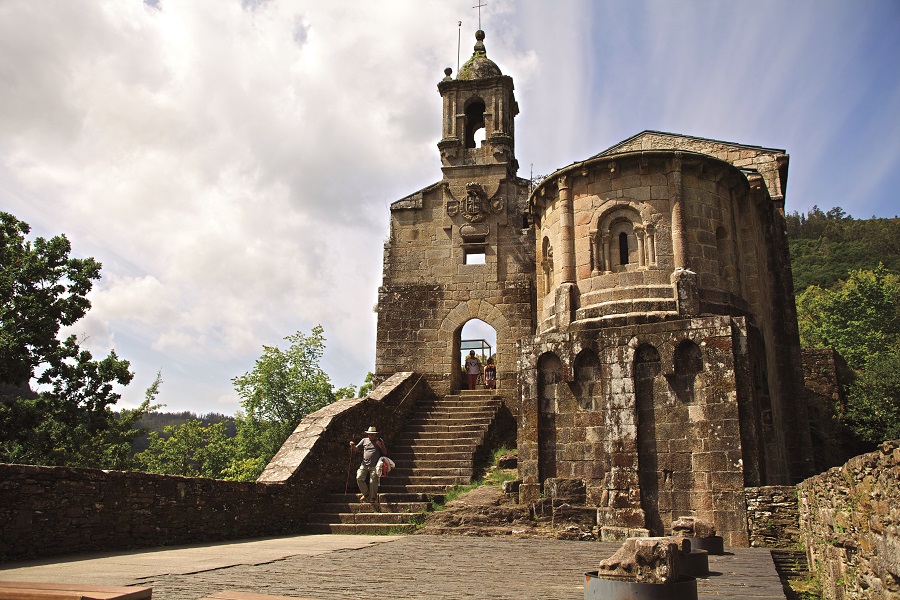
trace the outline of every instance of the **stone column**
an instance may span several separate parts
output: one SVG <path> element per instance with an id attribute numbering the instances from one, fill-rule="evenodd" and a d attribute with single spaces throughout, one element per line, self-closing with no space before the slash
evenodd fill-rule
<path id="1" fill-rule="evenodd" d="M 605 231 L 602 233 L 603 253 L 604 264 L 603 268 L 604 272 L 608 273 L 611 272 L 611 262 L 610 249 L 611 235 L 609 231 Z"/>
<path id="2" fill-rule="evenodd" d="M 656 266 L 655 235 L 655 226 L 651 223 L 646 226 L 648 250 L 648 256 L 647 258 L 648 266 Z"/>
<path id="3" fill-rule="evenodd" d="M 572 283 L 576 282 L 575 257 L 574 222 L 573 208 L 567 176 L 563 175 L 557 179 L 558 190 L 558 201 L 560 209 L 560 241 L 559 248 L 560 254 L 559 258 L 560 266 L 561 283 Z"/>
<path id="4" fill-rule="evenodd" d="M 633 230 L 637 240 L 638 264 L 639 267 L 646 267 L 645 247 L 644 238 L 644 229 L 637 225 Z"/>
<path id="5" fill-rule="evenodd" d="M 676 152 L 672 162 L 672 170 L 669 176 L 669 187 L 672 200 L 672 222 L 671 227 L 675 270 L 687 268 L 685 230 L 683 210 L 682 163 L 680 152 Z"/>
<path id="6" fill-rule="evenodd" d="M 591 230 L 590 235 L 593 253 L 592 254 L 593 262 L 591 276 L 598 276 L 602 271 L 602 263 L 600 239 L 600 235 L 598 230 Z"/>

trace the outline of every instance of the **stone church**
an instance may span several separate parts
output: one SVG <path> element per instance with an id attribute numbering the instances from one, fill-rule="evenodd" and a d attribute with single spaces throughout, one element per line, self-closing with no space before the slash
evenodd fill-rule
<path id="1" fill-rule="evenodd" d="M 781 150 L 647 130 L 535 182 L 517 175 L 514 120 L 519 111 L 512 79 L 487 57 L 484 32 L 478 30 L 473 54 L 454 77 L 450 68 L 437 87 L 444 103 L 440 142 L 441 180 L 391 204 L 389 239 L 385 242 L 383 282 L 378 295 L 376 382 L 402 371 L 422 372 L 437 395 L 456 393 L 465 386 L 460 368 L 462 328 L 477 318 L 496 330 L 497 393 L 516 423 L 521 503 L 539 498 L 548 479 L 583 480 L 589 505 L 598 507 L 599 525 L 627 532 L 667 533 L 673 519 L 689 514 L 712 520 L 730 545 L 747 545 L 744 487 L 795 483 L 814 471 L 784 218 L 788 155 Z"/>

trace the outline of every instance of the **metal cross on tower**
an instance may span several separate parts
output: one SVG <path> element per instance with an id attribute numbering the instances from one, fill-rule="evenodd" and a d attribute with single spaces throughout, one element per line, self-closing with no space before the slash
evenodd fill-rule
<path id="1" fill-rule="evenodd" d="M 478 10 L 478 29 L 481 30 L 481 13 L 480 9 L 488 4 L 484 3 L 483 5 L 479 0 L 479 4 L 475 6 L 471 7 L 473 8 L 477 8 Z"/>

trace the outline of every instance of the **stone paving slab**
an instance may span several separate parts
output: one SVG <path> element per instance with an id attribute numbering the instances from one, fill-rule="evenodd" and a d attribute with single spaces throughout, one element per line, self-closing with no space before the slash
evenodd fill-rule
<path id="1" fill-rule="evenodd" d="M 253 542 L 212 545 L 202 547 L 127 554 L 135 569 L 130 584 L 153 587 L 154 600 L 194 600 L 226 590 L 243 591 L 326 600 L 354 598 L 363 596 L 389 599 L 570 599 L 583 599 L 583 573 L 595 570 L 598 563 L 615 552 L 620 544 L 532 539 L 416 535 L 410 536 L 302 536 L 280 539 L 281 551 L 274 551 L 271 541 L 254 556 Z M 725 556 L 709 556 L 711 575 L 698 581 L 700 599 L 785 599 L 771 556 L 765 549 L 728 548 Z M 111 568 L 122 577 L 122 556 L 64 562 L 71 569 L 98 577 Z M 37 565 L 16 568 L 14 564 L 0 566 L 0 579 L 26 579 L 46 571 L 36 570 Z M 190 552 L 200 550 L 207 559 L 189 561 Z M 315 544 L 330 543 L 330 547 L 314 552 Z M 59 564 L 44 564 L 40 569 L 61 569 Z"/>

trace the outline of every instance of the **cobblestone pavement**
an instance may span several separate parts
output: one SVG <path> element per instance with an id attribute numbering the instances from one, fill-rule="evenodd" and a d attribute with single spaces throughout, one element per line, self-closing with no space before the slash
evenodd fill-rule
<path id="1" fill-rule="evenodd" d="M 404 537 L 362 548 L 342 550 L 311 556 L 292 556 L 259 564 L 245 564 L 187 574 L 157 576 L 140 580 L 139 584 L 152 586 L 154 599 L 192 600 L 227 589 L 325 600 L 370 597 L 386 599 L 583 599 L 583 572 L 596 570 L 596 564 L 619 548 L 618 544 L 548 540 L 417 535 Z M 770 552 L 762 549 L 730 548 L 727 555 L 709 557 L 711 575 L 698 581 L 699 598 L 740 599 L 785 599 Z"/>

